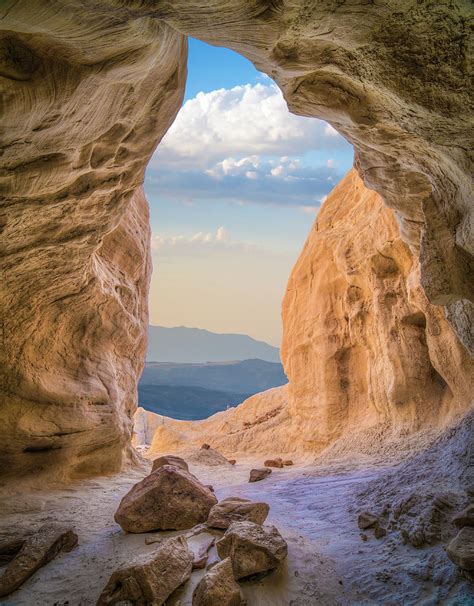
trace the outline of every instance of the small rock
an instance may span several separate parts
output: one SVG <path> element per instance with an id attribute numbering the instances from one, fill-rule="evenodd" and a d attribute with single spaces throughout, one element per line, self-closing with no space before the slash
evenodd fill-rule
<path id="1" fill-rule="evenodd" d="M 153 537 L 149 537 L 145 538 L 145 544 L 148 545 L 162 542 L 162 538 L 158 536 L 151 536 Z"/>
<path id="2" fill-rule="evenodd" d="M 201 569 L 205 568 L 207 563 L 208 557 L 208 552 L 210 548 L 214 545 L 215 541 L 215 537 L 209 537 L 199 548 L 199 549 L 193 560 L 193 570 L 197 569 Z"/>
<path id="3" fill-rule="evenodd" d="M 193 555 L 188 547 L 186 539 L 181 536 L 166 540 L 152 555 L 137 561 L 130 566 L 114 572 L 99 598 L 96 606 L 105 606 L 125 603 L 138 604 L 150 604 L 161 606 L 171 594 L 175 590 L 190 578 L 192 570 Z"/>
<path id="4" fill-rule="evenodd" d="M 210 449 L 210 445 L 206 443 L 204 443 L 203 445 L 202 443 L 201 449 L 206 450 Z"/>
<path id="5" fill-rule="evenodd" d="M 36 532 L 25 538 L 21 546 L 5 569 L 0 577 L 0 597 L 7 596 L 18 588 L 40 568 L 48 563 L 62 551 L 70 551 L 77 545 L 78 537 L 71 528 L 50 524 L 43 526 Z"/>
<path id="6" fill-rule="evenodd" d="M 231 525 L 222 538 L 216 544 L 218 554 L 222 559 L 230 557 L 232 563 L 233 573 L 236 580 L 263 573 L 265 574 L 278 567 L 281 562 L 287 557 L 287 543 L 274 526 L 263 526 L 247 521 L 245 522 L 235 522 Z"/>
<path id="7" fill-rule="evenodd" d="M 358 515 L 358 526 L 361 530 L 365 530 L 369 528 L 374 527 L 379 521 L 377 516 L 369 512 L 363 512 Z"/>
<path id="8" fill-rule="evenodd" d="M 470 504 L 467 508 L 455 516 L 453 520 L 454 525 L 458 528 L 462 528 L 467 526 L 470 527 L 474 527 L 474 504 Z"/>
<path id="9" fill-rule="evenodd" d="M 283 466 L 283 460 L 280 458 L 276 458 L 274 459 L 270 459 L 265 461 L 264 464 L 265 467 L 282 468 Z"/>
<path id="10" fill-rule="evenodd" d="M 123 498 L 115 515 L 115 521 L 127 532 L 138 533 L 156 530 L 176 530 L 187 529 L 206 521 L 211 507 L 217 503 L 215 495 L 198 481 L 193 475 L 183 469 L 170 465 L 164 465 L 136 484 L 132 488 Z"/>
<path id="11" fill-rule="evenodd" d="M 236 497 L 228 497 L 212 507 L 207 521 L 207 525 L 212 528 L 227 529 L 234 521 L 250 521 L 259 524 L 263 524 L 268 515 L 269 509 L 268 503 L 260 502 L 253 502 L 249 500 Z"/>
<path id="12" fill-rule="evenodd" d="M 292 460 L 284 460 L 283 463 L 284 466 L 292 466 L 294 464 Z"/>
<path id="13" fill-rule="evenodd" d="M 368 537 L 365 533 L 361 533 L 360 536 L 361 540 L 365 542 L 368 541 Z"/>
<path id="14" fill-rule="evenodd" d="M 218 563 L 209 571 L 205 575 L 201 580 L 194 591 L 192 602 L 192 606 L 240 606 L 243 602 L 241 591 L 239 586 L 235 580 L 233 574 L 231 559 L 227 558 Z"/>
<path id="15" fill-rule="evenodd" d="M 376 539 L 380 539 L 387 535 L 387 530 L 383 527 L 378 524 L 375 527 L 374 531 L 374 535 Z"/>
<path id="16" fill-rule="evenodd" d="M 458 566 L 462 569 L 468 571 L 474 571 L 474 527 L 465 526 L 460 530 L 455 538 L 447 546 L 446 551 L 449 558 Z"/>
<path id="17" fill-rule="evenodd" d="M 249 482 L 255 482 L 260 481 L 264 479 L 269 476 L 272 472 L 272 470 L 268 468 L 264 469 L 253 469 L 250 471 Z"/>
<path id="18" fill-rule="evenodd" d="M 237 461 L 235 460 L 237 459 L 228 459 L 228 461 L 231 465 L 235 465 Z"/>
<path id="19" fill-rule="evenodd" d="M 186 470 L 184 471 L 189 471 L 189 467 L 185 460 L 178 456 L 174 455 L 165 455 L 158 458 L 153 461 L 152 472 L 156 471 L 156 470 L 164 465 L 172 465 L 180 468 Z"/>

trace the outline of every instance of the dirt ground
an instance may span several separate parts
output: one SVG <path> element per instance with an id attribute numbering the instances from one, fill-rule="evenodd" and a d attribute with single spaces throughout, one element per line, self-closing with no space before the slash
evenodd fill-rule
<path id="1" fill-rule="evenodd" d="M 186 454 L 191 470 L 202 482 L 212 484 L 218 498 L 237 496 L 266 501 L 271 507 L 267 522 L 277 526 L 289 544 L 289 557 L 282 567 L 262 580 L 241 584 L 249 606 L 305 606 L 438 605 L 468 606 L 474 604 L 474 592 L 445 555 L 444 546 L 453 533 L 448 519 L 466 502 L 471 478 L 466 476 L 472 427 L 464 425 L 439 438 L 430 449 L 391 463 L 354 456 L 311 464 L 301 463 L 282 469 L 274 469 L 270 477 L 258 483 L 248 484 L 249 469 L 262 466 L 263 458 L 240 459 L 235 466 L 206 459 L 196 450 Z M 72 552 L 62 554 L 35 574 L 22 588 L 0 603 L 10 606 L 88 606 L 94 604 L 112 572 L 135 557 L 156 550 L 157 543 L 146 545 L 145 538 L 171 536 L 179 533 L 125 534 L 114 521 L 113 515 L 123 495 L 150 470 L 150 462 L 144 461 L 142 467 L 113 477 L 84 481 L 73 486 L 44 489 L 4 489 L 0 496 L 1 535 L 6 537 L 51 521 L 73 525 L 79 536 L 79 544 Z M 440 494 L 447 495 L 444 516 L 436 527 L 439 537 L 429 544 L 416 547 L 402 537 L 404 527 L 414 534 L 421 524 L 427 533 L 426 513 Z M 365 531 L 366 541 L 357 525 L 357 514 L 365 508 L 379 514 L 384 511 L 388 535 L 377 540 L 371 530 Z M 195 571 L 187 585 L 168 600 L 169 605 L 184 606 L 191 604 L 192 591 L 204 572 Z M 202 536 L 191 538 L 191 547 L 196 547 Z M 399 512 L 398 522 L 394 522 L 394 510 Z M 210 551 L 210 560 L 216 557 L 215 550 Z"/>

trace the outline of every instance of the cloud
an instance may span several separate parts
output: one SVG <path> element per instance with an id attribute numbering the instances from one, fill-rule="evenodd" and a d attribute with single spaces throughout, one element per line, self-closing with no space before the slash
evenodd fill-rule
<path id="1" fill-rule="evenodd" d="M 184 104 L 175 121 L 160 144 L 151 162 L 152 167 L 175 165 L 180 167 L 205 169 L 223 158 L 248 156 L 250 150 L 257 155 L 300 155 L 310 150 L 347 148 L 347 143 L 329 124 L 318 120 L 294 115 L 289 112 L 280 90 L 275 84 L 240 85 L 230 89 L 221 89 L 206 93 L 202 92 Z"/>
<path id="2" fill-rule="evenodd" d="M 314 167 L 303 164 L 299 159 L 286 156 L 267 158 L 257 155 L 252 155 L 241 158 L 226 157 L 204 170 L 163 168 L 161 170 L 149 171 L 146 182 L 147 193 L 159 195 L 172 199 L 179 199 L 188 203 L 197 201 L 222 200 L 233 203 L 248 203 L 318 208 L 323 198 L 341 178 L 342 174 L 332 161 L 326 165 Z"/>
<path id="3" fill-rule="evenodd" d="M 151 242 L 152 252 L 161 257 L 206 256 L 211 254 L 232 252 L 247 253 L 263 252 L 264 251 L 254 244 L 249 242 L 234 242 L 231 237 L 229 232 L 224 226 L 220 226 L 215 233 L 207 232 L 198 232 L 191 236 L 177 235 L 165 237 L 158 235 L 154 235 Z"/>

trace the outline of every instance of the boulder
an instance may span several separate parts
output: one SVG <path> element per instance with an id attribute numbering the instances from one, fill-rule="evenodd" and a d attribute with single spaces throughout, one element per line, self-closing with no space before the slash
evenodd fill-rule
<path id="1" fill-rule="evenodd" d="M 467 526 L 474 527 L 474 504 L 470 504 L 467 508 L 458 514 L 454 517 L 453 522 L 457 528 L 462 528 Z"/>
<path id="2" fill-rule="evenodd" d="M 159 457 L 153 461 L 152 472 L 156 471 L 156 470 L 164 465 L 172 465 L 180 468 L 186 470 L 184 471 L 189 471 L 189 467 L 185 460 L 178 456 L 174 455 L 165 455 Z"/>
<path id="3" fill-rule="evenodd" d="M 229 557 L 217 564 L 210 570 L 205 575 L 201 580 L 194 591 L 192 602 L 192 606 L 240 606 L 243 602 L 241 591 L 239 586 L 235 580 L 233 574 L 232 564 Z"/>
<path id="4" fill-rule="evenodd" d="M 240 521 L 250 521 L 259 524 L 263 524 L 268 515 L 269 509 L 269 505 L 263 502 L 253 502 L 247 499 L 236 497 L 228 497 L 212 507 L 207 521 L 207 525 L 212 528 L 227 529 L 233 522 Z"/>
<path id="5" fill-rule="evenodd" d="M 462 569 L 468 571 L 474 571 L 474 527 L 465 526 L 459 531 L 457 535 L 448 545 L 446 549 L 447 555 L 454 563 Z"/>
<path id="6" fill-rule="evenodd" d="M 71 528 L 48 524 L 43 526 L 36 532 L 25 538 L 21 545 L 18 539 L 9 543 L 10 551 L 4 543 L 4 553 L 10 552 L 6 557 L 12 556 L 12 559 L 0 577 L 0 597 L 7 596 L 18 588 L 40 568 L 52 560 L 62 551 L 70 551 L 77 543 L 78 537 Z"/>
<path id="7" fill-rule="evenodd" d="M 253 469 L 250 471 L 249 482 L 255 482 L 260 481 L 264 479 L 269 476 L 272 472 L 272 470 L 268 468 L 264 469 Z"/>
<path id="8" fill-rule="evenodd" d="M 161 606 L 171 594 L 191 577 L 193 556 L 184 537 L 180 536 L 166 540 L 154 553 L 124 568 L 113 573 L 98 600 L 97 606 L 102 606 L 127 603 L 143 606 L 150 604 Z"/>
<path id="9" fill-rule="evenodd" d="M 218 554 L 222 559 L 230 557 L 232 563 L 234 578 L 237 580 L 258 574 L 265 574 L 278 567 L 281 562 L 287 557 L 287 544 L 277 529 L 273 526 L 264 526 L 248 521 L 234 522 L 229 528 L 221 539 L 216 543 Z"/>
<path id="10" fill-rule="evenodd" d="M 201 449 L 206 450 L 210 449 L 210 445 L 206 443 L 204 443 L 203 445 L 202 443 Z"/>
<path id="11" fill-rule="evenodd" d="M 283 468 L 283 460 L 280 458 L 277 458 L 273 459 L 269 459 L 264 462 L 264 466 L 266 467 Z"/>
<path id="12" fill-rule="evenodd" d="M 364 530 L 371 528 L 377 525 L 379 520 L 377 516 L 369 512 L 361 512 L 358 516 L 358 525 L 359 529 Z"/>
<path id="13" fill-rule="evenodd" d="M 183 469 L 170 465 L 164 465 L 136 484 L 132 488 L 123 498 L 115 515 L 115 521 L 127 532 L 139 533 L 154 530 L 174 530 L 187 529 L 206 521 L 210 510 L 218 502 L 213 493 L 199 482 L 193 475 Z"/>
<path id="14" fill-rule="evenodd" d="M 386 536 L 387 534 L 387 529 L 381 526 L 377 523 L 374 529 L 374 535 L 376 539 L 380 539 Z"/>

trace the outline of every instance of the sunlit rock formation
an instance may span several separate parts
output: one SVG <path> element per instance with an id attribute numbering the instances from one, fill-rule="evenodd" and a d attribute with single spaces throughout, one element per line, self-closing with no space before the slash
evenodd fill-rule
<path id="1" fill-rule="evenodd" d="M 263 453 L 316 454 L 340 440 L 356 443 L 366 440 L 371 430 L 380 430 L 377 440 L 393 440 L 423 429 L 441 430 L 468 411 L 474 403 L 474 363 L 443 315 L 443 309 L 428 302 L 419 283 L 419 263 L 402 240 L 394 214 L 383 202 L 379 195 L 365 187 L 354 168 L 331 193 L 323 205 L 290 277 L 283 305 L 284 335 L 281 354 L 290 385 L 257 394 L 238 407 L 218 414 L 203 421 L 176 421 L 142 411 L 137 422 L 155 428 L 150 453 L 185 450 L 207 442 L 229 456 Z"/>
<path id="2" fill-rule="evenodd" d="M 0 313 L 2 317 L 0 437 L 2 470 L 16 475 L 46 469 L 60 476 L 72 477 L 118 470 L 130 454 L 131 418 L 136 405 L 136 380 L 143 362 L 148 270 L 148 228 L 145 204 L 139 189 L 149 156 L 173 120 L 181 102 L 185 82 L 186 34 L 241 52 L 279 84 L 292 112 L 326 119 L 355 146 L 362 176 L 395 211 L 405 240 L 420 260 L 421 281 L 430 302 L 446 306 L 448 317 L 466 348 L 472 349 L 473 290 L 472 259 L 474 246 L 469 156 L 468 2 L 432 3 L 392 0 L 386 3 L 236 0 L 222 2 L 102 0 L 87 4 L 65 0 L 19 2 L 8 0 L 2 3 L 0 74 L 3 91 L 2 124 L 2 244 Z M 369 400 L 381 416 L 416 425 L 420 406 L 396 377 L 387 397 L 400 408 Z M 459 368 L 449 381 L 429 355 L 443 382 L 435 375 L 427 383 L 436 400 L 429 406 L 444 409 L 457 398 Z M 346 396 L 333 413 L 321 413 L 323 435 L 337 433 L 334 420 L 347 414 Z M 290 408 L 309 402 L 307 383 L 290 388 Z M 408 255 L 400 242 L 396 269 L 404 276 Z M 421 331 L 417 315 L 406 330 Z M 416 351 L 426 358 L 426 348 L 422 343 Z M 346 419 L 357 418 L 358 404 Z M 286 352 L 297 344 L 286 339 Z M 343 347 L 339 367 L 346 363 Z M 412 372 L 402 364 L 399 372 Z"/>

